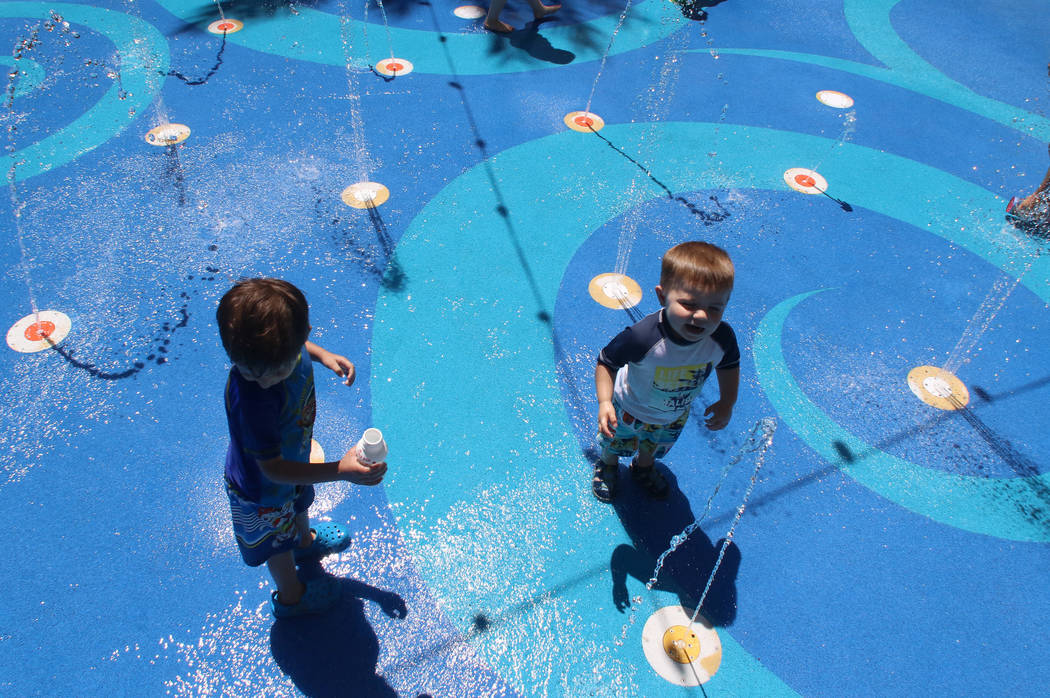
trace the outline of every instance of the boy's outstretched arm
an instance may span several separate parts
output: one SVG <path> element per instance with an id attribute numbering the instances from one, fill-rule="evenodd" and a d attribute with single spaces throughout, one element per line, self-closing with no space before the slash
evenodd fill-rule
<path id="1" fill-rule="evenodd" d="M 325 349 L 307 340 L 305 344 L 307 350 L 312 360 L 318 361 L 344 379 L 345 385 L 350 386 L 354 382 L 356 375 L 354 364 L 344 356 L 336 354 Z"/>
<path id="2" fill-rule="evenodd" d="M 615 372 L 607 366 L 599 362 L 596 367 L 595 376 L 597 399 L 599 404 L 598 413 L 599 430 L 607 437 L 614 438 L 614 432 L 617 427 L 617 420 L 615 410 L 612 401 L 615 379 Z"/>
<path id="3" fill-rule="evenodd" d="M 717 370 L 716 375 L 719 387 L 720 397 L 718 401 L 708 406 L 703 414 L 707 417 L 705 424 L 709 430 L 720 430 L 729 424 L 738 394 L 740 375 L 739 367 Z"/>
<path id="4" fill-rule="evenodd" d="M 356 484 L 369 486 L 379 484 L 388 468 L 385 462 L 374 465 L 368 465 L 357 461 L 356 449 L 351 449 L 338 461 L 319 463 L 307 463 L 277 458 L 259 462 L 259 466 L 265 476 L 272 481 L 281 483 L 303 485 L 334 481 L 345 480 Z"/>

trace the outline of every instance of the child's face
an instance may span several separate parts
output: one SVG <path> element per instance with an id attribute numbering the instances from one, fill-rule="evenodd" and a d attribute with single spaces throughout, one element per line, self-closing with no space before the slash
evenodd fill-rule
<path id="1" fill-rule="evenodd" d="M 696 342 L 709 336 L 720 324 L 731 294 L 731 289 L 707 291 L 696 288 L 680 287 L 664 288 L 657 286 L 655 290 L 665 310 L 665 316 L 672 330 L 683 339 L 689 342 Z"/>
<path id="2" fill-rule="evenodd" d="M 262 388 L 267 389 L 281 382 L 290 376 L 301 356 L 297 355 L 295 357 L 284 363 L 278 366 L 265 369 L 261 371 L 252 369 L 239 363 L 234 363 L 243 378 L 249 381 L 258 383 Z"/>

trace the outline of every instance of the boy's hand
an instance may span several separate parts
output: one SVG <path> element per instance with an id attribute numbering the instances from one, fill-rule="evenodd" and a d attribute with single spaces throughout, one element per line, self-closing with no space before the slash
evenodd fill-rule
<path id="1" fill-rule="evenodd" d="M 348 386 L 352 385 L 356 377 L 356 373 L 354 365 L 350 360 L 343 356 L 328 351 L 321 359 L 322 364 L 344 379 L 344 384 Z"/>
<path id="2" fill-rule="evenodd" d="M 599 429 L 601 433 L 609 438 L 615 438 L 614 432 L 618 425 L 615 409 L 611 401 L 599 402 L 599 411 L 598 415 Z"/>
<path id="3" fill-rule="evenodd" d="M 371 465 L 359 462 L 357 458 L 356 448 L 349 450 L 340 460 L 338 470 L 341 478 L 358 485 L 373 486 L 381 482 L 387 470 L 386 462 Z"/>
<path id="4" fill-rule="evenodd" d="M 707 407 L 704 413 L 706 420 L 705 425 L 710 430 L 721 430 L 727 426 L 731 418 L 734 404 L 720 400 Z"/>

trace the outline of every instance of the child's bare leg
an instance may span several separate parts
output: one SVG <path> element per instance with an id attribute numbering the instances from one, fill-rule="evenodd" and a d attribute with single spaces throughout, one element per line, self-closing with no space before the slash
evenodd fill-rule
<path id="1" fill-rule="evenodd" d="M 500 20 L 499 16 L 505 4 L 506 0 L 492 0 L 487 13 L 484 23 L 484 27 L 489 30 L 498 33 L 510 33 L 514 28 Z"/>
<path id="2" fill-rule="evenodd" d="M 277 601 L 283 605 L 294 605 L 300 602 L 306 586 L 299 580 L 296 570 L 293 554 L 291 549 L 270 557 L 267 561 L 267 567 L 277 587 Z"/>
<path id="3" fill-rule="evenodd" d="M 528 0 L 530 6 L 536 19 L 540 19 L 556 12 L 561 8 L 561 4 L 544 5 L 540 0 Z"/>
<path id="4" fill-rule="evenodd" d="M 650 447 L 648 444 L 640 444 L 637 456 L 634 462 L 636 467 L 644 469 L 653 467 L 655 462 L 655 446 Z"/>
<path id="5" fill-rule="evenodd" d="M 658 499 L 666 496 L 668 492 L 668 485 L 666 480 L 663 476 L 655 467 L 655 455 L 656 445 L 651 443 L 641 443 L 639 449 L 638 454 L 632 464 L 630 471 L 633 478 L 646 492 L 649 496 Z"/>
<path id="6" fill-rule="evenodd" d="M 310 546 L 314 540 L 315 536 L 310 527 L 308 512 L 300 512 L 295 519 L 295 525 L 300 537 L 299 547 L 306 548 Z"/>
<path id="7" fill-rule="evenodd" d="M 608 502 L 612 501 L 616 494 L 618 488 L 619 470 L 619 459 L 617 455 L 611 452 L 608 446 L 602 449 L 599 463 L 595 464 L 594 474 L 592 478 L 592 490 L 596 498 L 601 501 Z"/>

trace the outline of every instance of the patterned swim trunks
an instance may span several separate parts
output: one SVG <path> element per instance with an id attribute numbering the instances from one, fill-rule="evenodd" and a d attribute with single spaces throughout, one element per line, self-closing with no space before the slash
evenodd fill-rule
<path id="1" fill-rule="evenodd" d="M 677 440 L 687 422 L 689 414 L 689 408 L 674 421 L 668 424 L 649 424 L 642 422 L 623 410 L 622 406 L 615 400 L 614 405 L 618 424 L 612 439 L 599 432 L 598 436 L 600 448 L 619 457 L 629 457 L 635 454 L 641 446 L 654 452 L 654 457 L 661 458 L 667 453 Z"/>
<path id="2" fill-rule="evenodd" d="M 226 479 L 226 490 L 229 498 L 235 538 L 245 563 L 253 567 L 265 563 L 270 557 L 293 548 L 299 541 L 295 520 L 297 515 L 308 510 L 314 499 L 314 489 L 312 485 L 288 487 L 288 498 L 282 502 L 261 504 L 247 499 Z"/>

